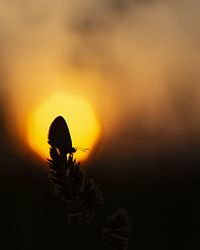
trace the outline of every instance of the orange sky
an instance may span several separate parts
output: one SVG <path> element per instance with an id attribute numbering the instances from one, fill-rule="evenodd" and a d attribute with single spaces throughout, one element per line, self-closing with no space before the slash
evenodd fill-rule
<path id="1" fill-rule="evenodd" d="M 117 1 L 117 5 L 112 1 L 87 0 L 83 2 L 79 0 L 70 3 L 50 1 L 12 1 L 2 0 L 0 6 L 1 40 L 1 90 L 6 89 L 8 103 L 7 107 L 13 115 L 16 125 L 13 129 L 21 133 L 27 116 L 40 103 L 57 91 L 78 95 L 88 100 L 91 104 L 101 124 L 104 136 L 105 144 L 115 138 L 120 131 L 135 131 L 139 123 L 143 134 L 161 137 L 167 142 L 181 141 L 191 137 L 200 137 L 199 127 L 200 123 L 199 108 L 200 101 L 199 36 L 200 20 L 199 13 L 200 3 L 194 0 L 190 1 L 155 1 L 132 4 L 128 1 Z M 132 146 L 133 138 L 122 143 Z M 136 144 L 145 142 L 139 138 Z"/>

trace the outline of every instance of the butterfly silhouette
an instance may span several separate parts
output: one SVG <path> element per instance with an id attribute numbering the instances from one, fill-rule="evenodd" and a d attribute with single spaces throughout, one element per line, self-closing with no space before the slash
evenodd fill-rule
<path id="1" fill-rule="evenodd" d="M 48 143 L 52 146 L 57 148 L 62 155 L 71 154 L 75 153 L 77 150 L 78 149 L 84 151 L 88 150 L 88 148 L 80 147 L 75 147 L 77 148 L 72 147 L 72 142 L 69 130 L 67 124 L 65 120 L 62 116 L 57 116 L 59 117 L 56 117 L 52 123 L 51 123 L 48 136 Z"/>
<path id="2" fill-rule="evenodd" d="M 72 147 L 72 142 L 69 130 L 67 124 L 65 120 L 62 116 L 57 116 L 59 117 L 56 117 L 52 123 L 51 123 L 48 135 L 48 143 L 52 146 L 56 147 L 62 155 L 71 154 L 75 153 L 77 150 L 76 148 Z"/>

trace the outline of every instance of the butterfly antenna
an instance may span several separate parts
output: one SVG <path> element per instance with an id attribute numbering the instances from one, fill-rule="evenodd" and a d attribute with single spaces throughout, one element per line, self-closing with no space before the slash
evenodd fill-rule
<path id="1" fill-rule="evenodd" d="M 85 151 L 89 150 L 89 148 L 83 147 L 75 147 L 75 148 L 80 150 L 84 152 L 87 152 Z"/>

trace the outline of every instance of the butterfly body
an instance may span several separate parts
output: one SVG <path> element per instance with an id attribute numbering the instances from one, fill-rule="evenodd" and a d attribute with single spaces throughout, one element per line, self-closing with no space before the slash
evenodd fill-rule
<path id="1" fill-rule="evenodd" d="M 57 116 L 59 117 L 56 117 L 50 126 L 48 137 L 48 143 L 52 146 L 56 147 L 59 150 L 60 154 L 66 155 L 67 154 L 71 154 L 75 153 L 77 149 L 73 147 L 72 146 L 72 142 L 69 130 L 67 124 L 65 120 L 62 116 Z"/>

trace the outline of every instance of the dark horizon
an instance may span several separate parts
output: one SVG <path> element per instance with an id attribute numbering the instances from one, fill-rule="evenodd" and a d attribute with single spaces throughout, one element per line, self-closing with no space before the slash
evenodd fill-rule
<path id="1" fill-rule="evenodd" d="M 127 168 L 121 168 L 115 169 L 115 165 L 111 165 L 114 158 L 102 157 L 102 161 L 94 159 L 85 164 L 87 174 L 94 179 L 95 183 L 99 186 L 104 195 L 105 205 L 97 211 L 97 219 L 94 227 L 101 225 L 104 217 L 111 214 L 118 208 L 124 207 L 129 213 L 132 220 L 131 242 L 130 249 L 170 249 L 196 249 L 200 246 L 199 239 L 199 226 L 200 218 L 199 213 L 200 205 L 198 197 L 200 186 L 200 177 L 197 165 L 200 163 L 198 158 L 194 158 L 190 169 L 187 165 L 187 171 L 183 176 L 180 172 L 182 164 L 189 164 L 191 158 L 188 158 L 186 154 L 180 151 L 179 155 L 175 154 L 167 160 L 161 157 L 151 161 L 139 158 L 128 163 L 137 166 L 127 173 Z M 87 232 L 77 225 L 68 225 L 65 219 L 68 210 L 64 205 L 54 194 L 53 187 L 47 176 L 47 170 L 42 162 L 40 163 L 35 157 L 31 158 L 19 150 L 18 152 L 12 147 L 10 141 L 6 146 L 7 136 L 1 128 L 1 144 L 1 201 L 2 241 L 3 249 L 13 248 L 14 249 L 67 249 L 93 249 L 93 244 L 88 237 Z M 148 164 L 152 165 L 156 162 L 157 167 L 166 167 L 171 164 L 176 167 L 179 166 L 179 171 L 173 175 L 166 172 L 146 171 Z M 117 167 L 121 164 L 128 164 L 120 161 L 120 157 L 116 157 Z M 142 166 L 144 171 L 137 171 Z"/>

